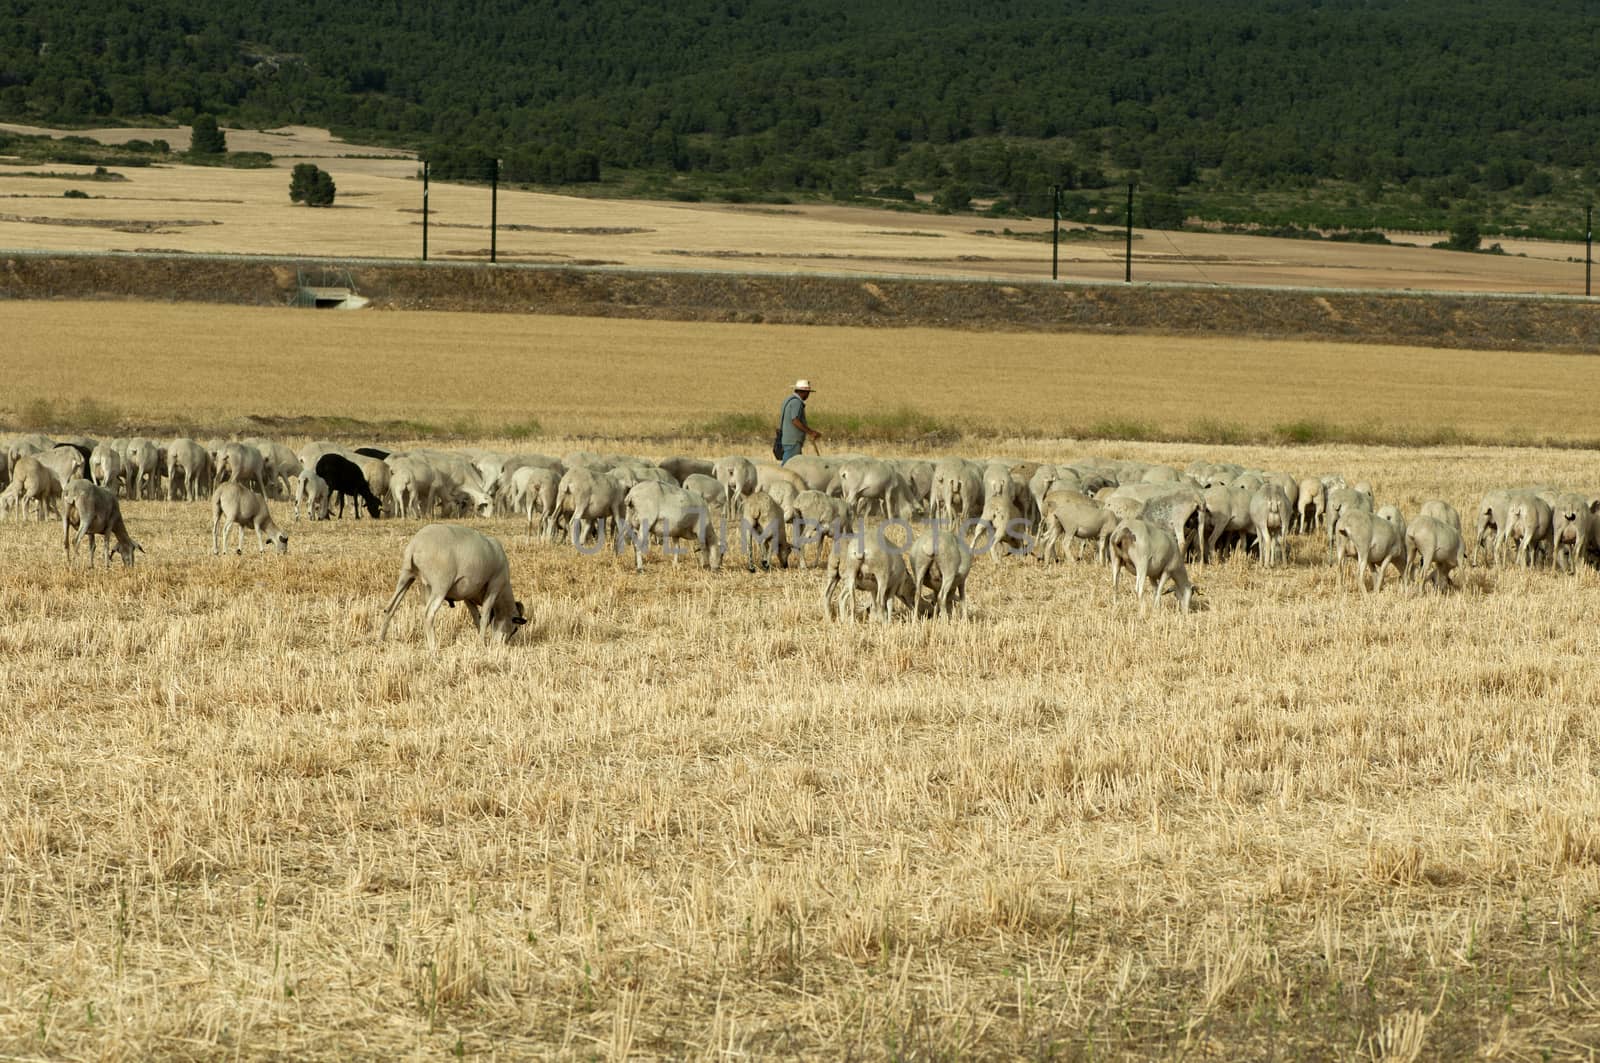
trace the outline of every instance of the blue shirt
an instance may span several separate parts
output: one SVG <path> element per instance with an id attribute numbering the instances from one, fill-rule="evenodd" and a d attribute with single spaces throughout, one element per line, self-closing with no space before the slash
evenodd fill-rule
<path id="1" fill-rule="evenodd" d="M 781 442 L 785 444 L 801 443 L 805 440 L 806 434 L 794 426 L 793 421 L 798 420 L 803 426 L 808 424 L 805 417 L 805 404 L 798 394 L 791 394 L 784 402 L 780 416 L 781 434 Z"/>

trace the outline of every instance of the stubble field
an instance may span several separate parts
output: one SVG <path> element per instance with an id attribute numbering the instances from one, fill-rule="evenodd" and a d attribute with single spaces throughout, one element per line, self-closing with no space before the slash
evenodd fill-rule
<path id="1" fill-rule="evenodd" d="M 415 591 L 385 646 L 373 640 L 413 520 L 293 525 L 289 556 L 212 557 L 205 506 L 131 501 L 124 510 L 148 552 L 132 571 L 68 567 L 55 524 L 0 524 L 0 1053 L 71 1058 L 491 1056 L 917 1058 L 1586 1058 L 1600 1042 L 1600 833 L 1593 619 L 1600 597 L 1597 573 L 1472 569 L 1454 595 L 1341 587 L 1313 539 L 1295 541 L 1292 568 L 1265 573 L 1237 557 L 1195 572 L 1205 609 L 1143 615 L 1097 566 L 981 559 L 972 575 L 969 623 L 828 625 L 817 569 L 755 574 L 654 561 L 646 570 L 524 538 L 516 520 L 472 521 L 504 541 L 532 621 L 510 647 L 481 647 L 458 610 L 441 614 L 442 650 L 423 651 Z M 1264 407 L 1382 408 L 1392 424 L 1505 426 L 1556 439 L 1592 392 L 1590 359 L 1071 337 L 875 336 L 819 330 L 409 316 L 339 317 L 140 307 L 8 307 L 12 423 L 36 399 L 214 424 L 252 412 L 385 418 L 477 417 L 485 429 L 536 416 L 545 435 L 471 441 L 506 450 L 756 454 L 760 446 L 674 436 L 707 413 L 773 406 L 797 370 L 819 380 L 813 411 L 869 416 L 900 404 L 1017 431 L 941 445 L 940 451 L 1034 459 L 1108 454 L 1184 465 L 1200 457 L 1367 480 L 1409 514 L 1435 496 L 1468 513 L 1486 488 L 1527 481 L 1594 487 L 1595 453 L 1527 447 L 1246 447 L 1085 442 L 1048 435 L 1078 409 L 1186 424 L 1194 404 L 1225 420 L 1257 424 Z"/>
<path id="2" fill-rule="evenodd" d="M 240 170 L 169 163 L 117 170 L 120 180 L 93 180 L 93 166 L 34 163 L 0 154 L 0 249 L 270 254 L 298 256 L 415 258 L 422 253 L 422 192 L 416 160 L 396 151 L 346 143 L 307 126 L 274 130 L 227 130 L 229 149 L 273 154 L 270 169 Z M 744 205 L 588 198 L 506 187 L 499 190 L 497 256 L 500 262 L 569 266 L 608 264 L 664 269 L 1044 279 L 1050 277 L 1049 221 L 969 214 L 907 213 L 849 203 Z M 1504 240 L 1505 255 L 1475 255 L 1432 250 L 1442 234 L 1391 233 L 1395 246 L 1139 229 L 1132 252 L 1136 281 L 1573 294 L 1583 293 L 1582 244 Z M 490 194 L 485 187 L 434 181 L 430 191 L 430 254 L 434 259 L 462 262 L 489 260 Z M 1060 249 L 1060 276 L 1077 281 L 1121 282 L 1125 247 L 1114 225 L 1101 224 L 1101 234 L 1070 234 Z M 333 208 L 312 210 L 288 201 L 289 171 L 299 162 L 312 162 L 332 174 L 339 192 Z M 75 130 L 107 143 L 160 138 L 181 148 L 189 142 L 187 129 Z M 64 135 L 66 131 L 0 125 L 23 133 Z M 69 188 L 91 198 L 63 198 Z"/>

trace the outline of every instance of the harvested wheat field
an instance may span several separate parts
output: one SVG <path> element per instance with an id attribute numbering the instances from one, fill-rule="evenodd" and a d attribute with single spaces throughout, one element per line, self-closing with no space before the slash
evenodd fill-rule
<path id="1" fill-rule="evenodd" d="M 0 526 L 0 649 L 3 891 L 0 895 L 0 1051 L 16 1056 L 386 1058 L 454 1052 L 495 1057 L 1117 1058 L 1201 1054 L 1218 1058 L 1581 1058 L 1595 1046 L 1600 842 L 1592 619 L 1600 598 L 1597 574 L 1474 568 L 1457 594 L 1342 587 L 1311 537 L 1293 542 L 1293 567 L 1265 573 L 1239 557 L 1196 571 L 1205 611 L 1143 615 L 1098 565 L 980 559 L 970 581 L 970 621 L 848 625 L 823 622 L 818 569 L 755 574 L 653 560 L 640 577 L 625 563 L 523 538 L 518 519 L 471 522 L 505 541 L 531 622 L 509 647 L 480 645 L 458 610 L 441 615 L 442 651 L 425 653 L 415 592 L 384 646 L 373 639 L 412 521 L 291 523 L 289 556 L 211 557 L 205 505 L 127 502 L 129 524 L 148 551 L 131 571 L 68 566 L 55 524 Z M 995 451 L 1030 457 L 1103 453 L 1179 463 L 1206 456 L 1365 478 L 1408 512 L 1438 494 L 1465 510 L 1487 485 L 1534 480 L 1592 483 L 1593 454 L 1534 450 L 1260 449 L 1053 442 L 1000 442 Z"/>
<path id="2" fill-rule="evenodd" d="M 246 170 L 172 164 L 116 169 L 117 180 L 91 180 L 94 167 L 29 163 L 0 155 L 0 248 L 61 251 L 147 251 L 409 258 L 420 256 L 422 195 L 417 162 L 400 151 L 344 143 L 315 128 L 289 127 L 278 130 L 226 130 L 230 149 L 274 155 L 273 168 Z M 1051 275 L 1048 221 L 905 212 L 827 203 L 763 206 L 599 199 L 504 188 L 499 192 L 497 260 L 554 265 L 617 264 L 650 268 L 1045 279 Z M 1426 247 L 1442 235 L 1394 234 L 1395 247 L 1207 233 L 1137 230 L 1132 263 L 1137 281 L 1467 291 L 1500 291 L 1582 295 L 1581 244 L 1504 240 L 1506 255 L 1459 254 Z M 430 255 L 438 260 L 485 261 L 490 257 L 490 195 L 485 187 L 432 182 Z M 1059 250 L 1062 278 L 1119 283 L 1124 274 L 1122 234 L 1070 234 Z M 339 191 L 333 208 L 312 210 L 288 201 L 289 171 L 306 160 L 330 172 Z M 162 138 L 181 148 L 190 132 L 179 129 L 75 130 L 107 143 Z M 64 131 L 0 124 L 0 130 L 61 135 Z M 69 188 L 92 198 L 63 198 Z"/>
<path id="3" fill-rule="evenodd" d="M 7 389 L 0 396 L 0 419 L 27 424 L 30 404 L 93 400 L 104 426 L 181 426 L 258 431 L 331 417 L 390 423 L 390 435 L 413 427 L 475 437 L 535 423 L 547 434 L 616 437 L 726 436 L 751 448 L 767 442 L 783 389 L 802 373 L 819 385 L 811 413 L 821 429 L 852 429 L 862 438 L 902 436 L 919 427 L 934 439 L 1013 435 L 1185 436 L 1224 441 L 1253 438 L 1417 439 L 1596 445 L 1591 398 L 1600 388 L 1600 358 L 1530 352 L 1486 352 L 1226 338 L 968 333 L 956 331 L 688 323 L 427 312 L 324 314 L 278 309 L 84 302 L 28 302 L 6 305 Z"/>
<path id="4" fill-rule="evenodd" d="M 440 613 L 441 651 L 424 651 L 419 591 L 403 603 L 387 644 L 374 638 L 415 520 L 298 522 L 276 501 L 290 553 L 212 557 L 208 506 L 129 500 L 128 525 L 147 550 L 130 570 L 68 564 L 58 523 L 0 523 L 0 1055 L 71 1058 L 899 1058 L 1587 1058 L 1600 1044 L 1600 791 L 1595 569 L 1469 568 L 1449 595 L 1391 583 L 1366 596 L 1328 567 L 1320 537 L 1295 537 L 1289 567 L 1266 571 L 1239 555 L 1199 567 L 1200 612 L 1141 611 L 1100 565 L 979 558 L 965 622 L 825 622 L 818 568 L 748 573 L 738 552 L 716 573 L 654 557 L 646 568 L 525 537 L 521 518 L 466 520 L 504 542 L 530 622 L 509 646 L 480 644 L 460 609 Z M 1182 429 L 1202 416 L 1247 426 L 1348 408 L 1396 430 L 1444 425 L 1554 439 L 1593 393 L 1593 359 L 1098 337 L 1006 337 L 393 314 L 362 316 L 94 304 L 8 306 L 6 425 L 85 410 L 117 426 L 170 418 L 213 427 L 252 413 L 498 426 L 542 422 L 533 438 L 462 440 L 506 451 L 755 454 L 764 440 L 719 444 L 677 433 L 719 411 L 769 411 L 799 365 L 819 384 L 812 412 L 863 422 L 901 406 L 1001 432 L 885 453 L 1215 460 L 1365 481 L 1409 515 L 1437 496 L 1470 516 L 1484 490 L 1513 483 L 1596 487 L 1595 452 L 1524 447 L 1245 446 L 1093 442 L 1051 436 L 1059 424 L 1129 416 Z M 415 443 L 356 426 L 364 442 Z"/>

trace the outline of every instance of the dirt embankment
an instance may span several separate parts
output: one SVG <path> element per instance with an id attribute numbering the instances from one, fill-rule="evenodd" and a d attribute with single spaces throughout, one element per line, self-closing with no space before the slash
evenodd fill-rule
<path id="1" fill-rule="evenodd" d="M 1532 349 L 1600 353 L 1600 302 L 1473 295 L 1057 284 L 665 271 L 355 262 L 334 264 L 377 309 L 531 313 L 644 319 L 1019 331 L 1109 331 L 1294 337 L 1486 349 Z M 37 299 L 98 298 L 285 306 L 297 288 L 301 268 L 321 273 L 322 262 L 151 253 L 141 256 L 12 254 L 0 261 L 0 298 Z"/>

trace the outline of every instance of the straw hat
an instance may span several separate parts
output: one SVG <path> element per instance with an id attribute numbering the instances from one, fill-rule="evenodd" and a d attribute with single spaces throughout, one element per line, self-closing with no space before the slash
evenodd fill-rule
<path id="1" fill-rule="evenodd" d="M 814 390 L 808 379 L 800 379 L 796 381 L 793 391 L 804 391 L 809 392 Z"/>

